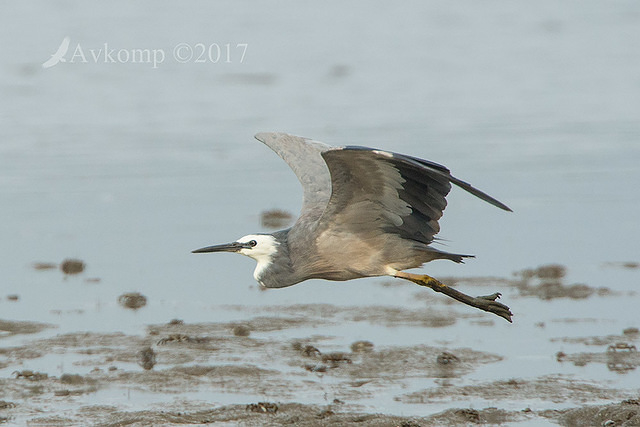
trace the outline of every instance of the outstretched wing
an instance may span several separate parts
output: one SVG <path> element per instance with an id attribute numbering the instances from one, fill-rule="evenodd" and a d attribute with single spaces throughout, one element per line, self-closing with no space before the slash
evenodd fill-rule
<path id="1" fill-rule="evenodd" d="M 306 225 L 317 224 L 319 228 L 330 228 L 336 232 L 359 233 L 376 230 L 393 232 L 405 238 L 429 244 L 439 229 L 438 221 L 441 217 L 447 203 L 445 198 L 449 192 L 453 183 L 487 202 L 505 210 L 510 210 L 507 206 L 467 183 L 452 176 L 447 168 L 439 164 L 409 156 L 363 147 L 335 147 L 305 138 L 282 133 L 259 133 L 255 137 L 276 152 L 290 167 L 297 176 L 303 187 L 303 204 L 299 222 Z"/>
<path id="2" fill-rule="evenodd" d="M 321 152 L 331 175 L 332 193 L 319 225 L 339 232 L 358 233 L 368 232 L 376 230 L 393 232 L 404 238 L 429 244 L 439 231 L 438 221 L 441 217 L 447 203 L 445 198 L 449 192 L 453 183 L 480 198 L 504 210 L 510 210 L 507 206 L 465 182 L 453 177 L 447 168 L 441 165 L 409 156 L 361 147 L 345 147 Z"/>
<path id="3" fill-rule="evenodd" d="M 331 177 L 326 163 L 320 154 L 333 148 L 326 144 L 305 138 L 284 133 L 268 132 L 255 134 L 256 139 L 262 142 L 270 148 L 288 164 L 298 178 L 303 188 L 303 201 L 301 217 L 310 222 L 317 221 L 325 210 L 331 195 Z"/>

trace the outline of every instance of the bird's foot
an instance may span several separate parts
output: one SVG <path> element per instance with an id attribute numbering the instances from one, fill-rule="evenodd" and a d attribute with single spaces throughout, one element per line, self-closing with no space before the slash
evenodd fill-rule
<path id="1" fill-rule="evenodd" d="M 396 277 L 409 280 L 419 285 L 428 287 L 437 292 L 442 293 L 463 303 L 482 310 L 498 315 L 511 323 L 511 318 L 513 315 L 508 306 L 496 301 L 501 296 L 500 292 L 485 296 L 472 297 L 446 285 L 434 278 L 427 275 L 419 275 L 403 272 L 397 272 Z"/>
<path id="2" fill-rule="evenodd" d="M 508 306 L 505 305 L 496 301 L 501 295 L 500 293 L 496 293 L 486 296 L 479 296 L 475 298 L 471 297 L 474 303 L 469 304 L 475 307 L 488 312 L 493 313 L 503 318 L 511 323 L 512 322 L 511 318 L 513 315 Z"/>

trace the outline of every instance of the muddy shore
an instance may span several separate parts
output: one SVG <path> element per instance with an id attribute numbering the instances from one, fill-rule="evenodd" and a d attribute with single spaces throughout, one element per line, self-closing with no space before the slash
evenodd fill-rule
<path id="1" fill-rule="evenodd" d="M 7 374 L 0 378 L 0 423 L 39 425 L 159 425 L 219 423 L 223 425 L 341 425 L 404 426 L 514 423 L 536 420 L 547 424 L 572 425 L 640 425 L 638 390 L 621 389 L 568 375 L 558 374 L 468 382 L 464 379 L 484 366 L 498 366 L 506 360 L 501 351 L 489 352 L 456 345 L 381 345 L 372 340 L 359 340 L 339 346 L 324 332 L 335 324 L 366 324 L 389 328 L 410 327 L 418 331 L 460 327 L 462 321 L 489 329 L 503 320 L 472 311 L 453 312 L 451 301 L 429 293 L 418 294 L 438 310 L 422 310 L 380 305 L 367 307 L 312 304 L 261 307 L 258 311 L 241 306 L 224 307 L 237 313 L 233 322 L 189 323 L 176 319 L 148 326 L 142 335 L 91 332 L 57 333 L 55 324 L 0 319 L 0 339 L 22 344 L 0 346 L 0 368 Z M 536 298 L 540 300 L 606 298 L 616 293 L 608 289 L 564 283 L 561 266 L 547 266 L 538 269 L 526 270 L 509 279 L 483 278 L 447 278 L 451 286 L 472 287 L 490 282 L 507 290 L 512 298 Z M 638 328 L 630 327 L 616 335 L 554 338 L 551 345 L 578 344 L 585 347 L 583 352 L 550 354 L 559 366 L 605 366 L 618 375 L 633 374 L 640 362 L 636 347 L 640 339 Z M 395 402 L 416 407 L 438 404 L 447 409 L 410 416 L 372 410 L 370 403 L 391 390 Z M 29 363 L 53 355 L 66 355 L 74 362 L 49 372 L 27 369 Z M 104 398 L 113 395 L 145 396 L 149 404 Z M 209 391 L 228 396 L 227 403 L 204 399 Z M 486 407 L 468 407 L 468 401 L 488 403 Z M 532 409 L 527 403 L 534 401 L 548 405 Z M 381 282 L 380 287 L 406 286 Z M 314 334 L 298 335 L 311 329 Z"/>

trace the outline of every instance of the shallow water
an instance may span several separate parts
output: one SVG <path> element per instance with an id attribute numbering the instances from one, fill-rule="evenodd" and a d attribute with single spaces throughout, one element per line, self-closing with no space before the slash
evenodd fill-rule
<path id="1" fill-rule="evenodd" d="M 380 287 L 383 278 L 340 283 L 314 281 L 278 291 L 260 292 L 252 278 L 253 260 L 230 255 L 191 255 L 190 250 L 260 231 L 260 211 L 275 208 L 298 212 L 301 196 L 298 182 L 280 159 L 251 137 L 258 131 L 287 131 L 337 145 L 363 145 L 407 153 L 447 165 L 453 173 L 508 204 L 515 213 L 504 213 L 454 188 L 441 227 L 447 250 L 477 255 L 463 266 L 437 261 L 423 270 L 436 277 L 510 277 L 513 272 L 553 262 L 567 266 L 566 282 L 609 288 L 613 295 L 548 301 L 519 296 L 515 289 L 500 285 L 460 287 L 470 293 L 502 291 L 515 316 L 512 326 L 496 318 L 488 325 L 467 318 L 440 329 L 361 322 L 271 332 L 270 338 L 284 340 L 316 334 L 330 336 L 333 347 L 346 349 L 354 340 L 367 339 L 381 346 L 429 344 L 454 348 L 467 347 L 504 356 L 502 363 L 481 365 L 462 379 L 467 383 L 558 374 L 638 392 L 637 372 L 617 373 L 600 364 L 557 363 L 555 354 L 595 351 L 582 343 L 551 341 L 558 338 L 616 335 L 637 323 L 639 269 L 610 263 L 640 262 L 638 217 L 640 166 L 639 6 L 636 2 L 561 4 L 550 2 L 498 4 L 413 2 L 398 10 L 385 3 L 302 5 L 294 2 L 165 4 L 159 9 L 147 2 L 96 4 L 73 2 L 15 3 L 1 15 L 0 96 L 0 236 L 0 319 L 46 322 L 57 326 L 32 336 L 17 335 L 0 338 L 6 347 L 69 332 L 86 331 L 144 335 L 146 326 L 180 318 L 186 323 L 235 321 L 249 315 L 231 306 L 256 307 L 325 303 L 340 306 L 393 306 L 428 309 L 427 302 L 414 296 L 430 292 L 410 287 Z M 169 58 L 155 69 L 148 63 L 60 63 L 46 70 L 41 67 L 67 36 L 86 51 L 108 45 L 116 49 L 164 49 L 169 55 L 177 44 L 248 44 L 244 62 L 181 64 Z M 423 415 L 451 407 L 523 408 L 537 403 L 475 400 L 424 406 L 393 401 L 394 392 L 379 393 L 362 403 L 368 411 Z M 137 394 L 124 396 L 117 387 L 82 396 L 82 400 L 141 408 L 174 396 Z M 21 369 L 44 370 L 51 375 L 88 370 L 75 364 L 83 357 L 67 352 L 27 361 Z M 33 262 L 61 262 L 66 258 L 81 258 L 88 266 L 82 275 L 65 277 L 59 270 L 34 271 Z M 208 389 L 182 397 L 226 403 L 256 401 L 253 395 L 229 397 Z M 148 297 L 148 305 L 134 312 L 118 306 L 117 296 L 134 290 Z M 465 307 L 446 306 L 460 314 L 473 312 Z M 557 403 L 542 400 L 538 408 L 556 407 Z M 316 394 L 309 393 L 304 403 L 318 403 Z M 0 371 L 7 378 L 15 365 Z"/>

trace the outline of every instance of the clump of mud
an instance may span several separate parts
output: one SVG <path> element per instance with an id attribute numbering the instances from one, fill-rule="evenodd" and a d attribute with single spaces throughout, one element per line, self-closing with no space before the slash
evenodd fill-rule
<path id="1" fill-rule="evenodd" d="M 447 352 L 444 352 L 437 356 L 436 362 L 441 365 L 448 365 L 453 363 L 457 363 L 461 360 L 458 357 L 451 353 Z"/>
<path id="2" fill-rule="evenodd" d="M 64 374 L 60 376 L 60 382 L 65 384 L 76 385 L 84 384 L 85 380 L 81 375 L 77 374 Z"/>
<path id="3" fill-rule="evenodd" d="M 261 220 L 261 224 L 263 227 L 275 229 L 276 228 L 283 228 L 289 225 L 293 222 L 293 214 L 283 210 L 275 209 L 271 210 L 263 211 L 260 216 Z"/>
<path id="4" fill-rule="evenodd" d="M 122 307 L 136 310 L 143 307 L 147 304 L 147 298 L 143 295 L 137 292 L 127 293 L 123 294 L 118 297 L 118 302 Z"/>
<path id="5" fill-rule="evenodd" d="M 40 381 L 48 379 L 48 374 L 46 373 L 29 370 L 22 370 L 20 371 L 15 371 L 11 374 L 17 379 L 23 378 L 32 381 Z"/>
<path id="6" fill-rule="evenodd" d="M 35 270 L 44 271 L 49 270 L 53 270 L 58 268 L 65 274 L 65 278 L 70 275 L 76 275 L 84 272 L 86 268 L 86 264 L 82 260 L 76 259 L 66 259 L 59 265 L 54 263 L 46 262 L 35 262 L 31 265 Z M 84 278 L 84 283 L 99 283 L 102 279 L 95 277 Z"/>
<path id="7" fill-rule="evenodd" d="M 357 341 L 351 344 L 350 348 L 353 353 L 360 353 L 369 352 L 373 351 L 374 347 L 374 345 L 372 342 L 364 340 L 360 340 L 362 341 Z"/>
<path id="8" fill-rule="evenodd" d="M 548 279 L 559 280 L 566 276 L 566 267 L 558 264 L 547 264 L 534 269 L 526 269 L 522 270 L 518 273 L 522 278 L 527 279 L 535 278 L 544 279 Z"/>
<path id="9" fill-rule="evenodd" d="M 565 284 L 563 280 L 566 274 L 566 269 L 564 266 L 555 264 L 541 266 L 535 269 L 524 269 L 514 274 L 520 279 L 514 284 L 522 296 L 534 296 L 544 300 L 549 300 L 559 298 L 584 299 L 596 294 L 602 296 L 607 295 L 611 293 L 610 289 L 605 287 L 596 288 L 583 284 Z"/>
<path id="10" fill-rule="evenodd" d="M 48 262 L 34 262 L 32 265 L 35 270 L 48 270 L 55 269 L 59 266 L 57 264 Z"/>
<path id="11" fill-rule="evenodd" d="M 83 261 L 76 259 L 65 259 L 60 266 L 61 271 L 65 274 L 72 275 L 82 273 L 85 269 L 85 264 Z"/>
<path id="12" fill-rule="evenodd" d="M 640 268 L 640 262 L 628 261 L 626 262 L 608 262 L 604 264 L 604 266 L 609 267 L 619 268 L 630 269 L 636 269 Z"/>
<path id="13" fill-rule="evenodd" d="M 170 334 L 169 336 L 161 339 L 157 342 L 157 345 L 165 345 L 171 343 L 179 343 L 200 344 L 205 344 L 211 341 L 211 338 L 207 337 L 198 337 L 190 336 L 182 334 Z"/>
<path id="14" fill-rule="evenodd" d="M 143 369 L 147 370 L 151 370 L 157 364 L 156 358 L 156 354 L 154 350 L 150 347 L 146 347 L 138 353 L 138 363 Z"/>
<path id="15" fill-rule="evenodd" d="M 245 407 L 248 411 L 262 413 L 270 413 L 275 414 L 278 410 L 278 406 L 276 403 L 268 402 L 259 402 L 256 404 L 249 404 Z"/>
<path id="16" fill-rule="evenodd" d="M 232 331 L 233 335 L 241 337 L 247 337 L 251 334 L 251 330 L 248 326 L 244 325 L 236 325 L 232 327 Z"/>

